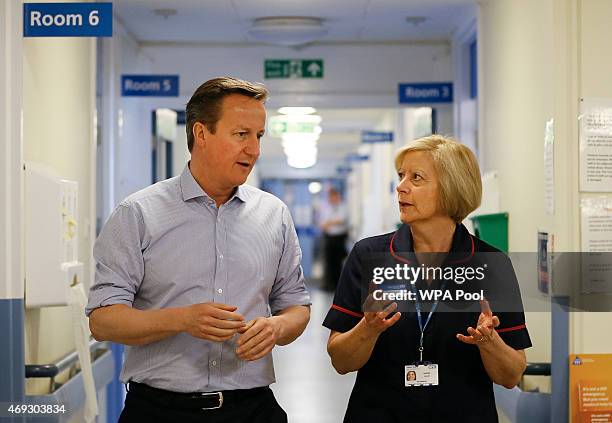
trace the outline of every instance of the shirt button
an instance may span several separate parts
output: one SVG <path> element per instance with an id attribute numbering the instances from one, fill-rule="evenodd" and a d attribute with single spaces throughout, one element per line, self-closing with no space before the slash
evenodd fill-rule
<path id="1" fill-rule="evenodd" d="M 215 360 L 213 360 L 211 364 L 214 366 L 218 365 L 217 364 L 217 361 Z"/>
<path id="2" fill-rule="evenodd" d="M 220 294 L 224 293 L 223 292 L 223 289 L 220 288 L 216 291 Z"/>
<path id="3" fill-rule="evenodd" d="M 221 259 L 225 258 L 224 257 L 222 253 L 219 257 Z"/>

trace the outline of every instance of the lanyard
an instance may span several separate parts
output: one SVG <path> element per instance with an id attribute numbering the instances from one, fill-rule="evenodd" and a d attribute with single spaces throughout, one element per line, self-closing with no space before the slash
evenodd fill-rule
<path id="1" fill-rule="evenodd" d="M 434 313 L 440 300 L 436 300 L 424 324 L 423 325 L 420 304 L 415 286 L 416 282 L 415 283 L 411 285 L 411 289 L 414 294 L 415 300 L 415 304 L 420 331 L 419 351 L 420 355 L 420 362 L 423 362 L 424 338 L 424 332 Z M 397 255 L 394 250 L 394 240 L 399 231 L 398 229 L 392 236 L 389 247 L 391 255 L 397 260 L 412 265 L 411 262 Z M 471 254 L 467 259 L 473 257 L 475 249 L 474 246 L 474 238 L 470 234 L 471 246 Z M 449 263 L 460 263 L 466 261 L 465 259 L 451 262 Z M 444 290 L 446 286 L 446 282 L 445 280 L 440 288 Z"/>
<path id="2" fill-rule="evenodd" d="M 424 341 L 424 334 L 425 330 L 433 315 L 438 305 L 439 301 L 440 300 L 436 300 L 432 307 L 424 324 L 422 320 L 421 308 L 415 286 L 416 284 L 416 280 L 415 283 L 410 285 L 415 298 L 415 306 L 417 314 L 417 319 L 419 324 L 420 332 L 419 350 L 420 358 L 420 363 L 424 362 L 423 361 Z M 442 284 L 441 288 L 443 291 L 446 285 L 446 281 Z"/>

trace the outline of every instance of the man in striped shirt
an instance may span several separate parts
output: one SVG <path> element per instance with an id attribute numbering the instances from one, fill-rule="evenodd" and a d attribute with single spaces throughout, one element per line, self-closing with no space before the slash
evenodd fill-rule
<path id="1" fill-rule="evenodd" d="M 86 311 L 94 337 L 127 345 L 121 380 L 129 386 L 120 422 L 141 421 L 272 422 L 287 422 L 286 416 L 268 386 L 275 381 L 271 352 L 275 345 L 288 345 L 301 334 L 308 322 L 310 301 L 300 264 L 301 252 L 288 208 L 276 197 L 244 184 L 260 154 L 260 140 L 264 133 L 266 116 L 264 103 L 268 93 L 263 86 L 227 77 L 209 80 L 197 89 L 186 107 L 186 127 L 191 160 L 179 176 L 162 181 L 131 195 L 119 204 L 103 228 L 95 245 L 96 275 Z"/>

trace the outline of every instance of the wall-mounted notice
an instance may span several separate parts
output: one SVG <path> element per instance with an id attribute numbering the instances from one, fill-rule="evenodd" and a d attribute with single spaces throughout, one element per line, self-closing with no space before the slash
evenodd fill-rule
<path id="1" fill-rule="evenodd" d="M 554 215 L 554 121 L 552 118 L 546 122 L 544 140 L 544 190 L 545 210 L 548 215 Z"/>
<path id="2" fill-rule="evenodd" d="M 581 240 L 582 252 L 612 252 L 612 197 L 596 197 L 594 198 L 583 198 L 581 201 Z"/>
<path id="3" fill-rule="evenodd" d="M 569 359 L 570 371 L 570 382 L 571 416 L 570 423 L 612 423 L 612 354 L 585 354 L 583 355 L 570 355 Z"/>
<path id="4" fill-rule="evenodd" d="M 582 274 L 581 289 L 583 293 L 595 294 L 600 293 L 612 293 L 612 263 L 610 259 L 612 252 L 612 197 L 596 197 L 594 198 L 586 198 L 581 200 L 581 225 L 582 245 L 581 266 Z"/>
<path id="5" fill-rule="evenodd" d="M 580 123 L 580 191 L 597 192 L 612 192 L 612 99 L 590 99 L 586 98 L 581 100 Z"/>

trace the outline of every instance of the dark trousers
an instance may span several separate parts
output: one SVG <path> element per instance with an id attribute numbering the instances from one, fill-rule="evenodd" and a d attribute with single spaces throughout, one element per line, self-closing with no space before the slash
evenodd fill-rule
<path id="1" fill-rule="evenodd" d="M 247 391 L 244 395 L 234 396 L 227 395 L 222 407 L 217 409 L 204 410 L 191 406 L 187 407 L 168 405 L 156 392 L 152 395 L 131 389 L 127 394 L 124 408 L 119 419 L 119 423 L 146 422 L 174 422 L 225 423 L 287 423 L 287 415 L 277 402 L 270 388 L 258 389 L 253 395 Z"/>
<path id="2" fill-rule="evenodd" d="M 341 273 L 343 261 L 347 255 L 346 246 L 347 234 L 331 235 L 324 235 L 324 289 L 335 291 Z"/>

